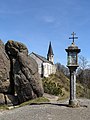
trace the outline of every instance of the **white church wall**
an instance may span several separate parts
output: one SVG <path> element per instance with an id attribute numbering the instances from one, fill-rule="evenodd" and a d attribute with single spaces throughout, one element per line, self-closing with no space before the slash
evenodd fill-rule
<path id="1" fill-rule="evenodd" d="M 42 73 L 43 75 L 42 71 L 43 73 L 42 68 L 42 66 L 43 62 L 37 57 L 32 53 L 30 55 L 34 60 L 35 58 L 36 63 L 37 61 L 38 67 L 38 72 L 40 75 L 40 77 Z"/>
<path id="2" fill-rule="evenodd" d="M 53 73 L 54 75 L 56 71 L 55 66 L 49 63 L 43 63 L 44 73 L 44 77 L 48 77 L 49 75 Z"/>
<path id="3" fill-rule="evenodd" d="M 47 77 L 51 74 L 53 73 L 54 75 L 56 73 L 56 69 L 55 65 L 51 63 L 48 61 L 49 62 L 44 62 L 33 53 L 31 53 L 30 55 L 34 60 L 35 58 L 36 63 L 37 61 L 38 67 L 38 73 L 39 73 L 41 77 Z"/>

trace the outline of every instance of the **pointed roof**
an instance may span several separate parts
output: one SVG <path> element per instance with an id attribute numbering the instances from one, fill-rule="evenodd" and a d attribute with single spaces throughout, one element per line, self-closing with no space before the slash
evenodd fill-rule
<path id="1" fill-rule="evenodd" d="M 52 45 L 51 44 L 51 40 L 50 42 L 48 51 L 48 55 L 54 55 L 53 52 Z"/>

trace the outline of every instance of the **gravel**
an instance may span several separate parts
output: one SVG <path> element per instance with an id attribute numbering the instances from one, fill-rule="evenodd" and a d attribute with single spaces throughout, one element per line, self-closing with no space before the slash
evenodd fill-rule
<path id="1" fill-rule="evenodd" d="M 82 105 L 82 107 L 76 108 L 70 108 L 65 106 L 66 103 L 67 105 L 67 101 L 60 102 L 56 103 L 49 104 L 48 102 L 48 104 L 32 105 L 28 105 L 23 107 L 17 108 L 11 110 L 1 111 L 0 114 L 0 120 L 90 120 L 90 100 L 86 99 L 81 99 L 79 100 L 81 105 Z"/>

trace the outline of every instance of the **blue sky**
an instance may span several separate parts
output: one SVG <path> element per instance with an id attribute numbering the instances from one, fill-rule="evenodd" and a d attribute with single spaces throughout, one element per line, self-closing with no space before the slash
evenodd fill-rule
<path id="1" fill-rule="evenodd" d="M 90 12 L 90 0 L 0 0 L 0 29 L 1 27 L 0 33 L 0 37 L 3 41 L 5 44 L 8 40 L 12 40 L 19 41 L 25 44 L 28 47 L 30 54 L 32 51 L 46 57 L 49 43 L 51 40 L 54 53 L 55 63 L 58 62 L 63 63 L 61 64 L 66 64 L 66 55 L 65 48 L 66 48 L 71 44 L 71 40 L 67 39 L 72 35 L 70 34 L 74 31 L 78 37 L 78 40 L 76 40 L 76 45 L 78 45 L 81 50 L 82 50 L 80 54 L 84 56 L 86 59 L 90 61 Z"/>

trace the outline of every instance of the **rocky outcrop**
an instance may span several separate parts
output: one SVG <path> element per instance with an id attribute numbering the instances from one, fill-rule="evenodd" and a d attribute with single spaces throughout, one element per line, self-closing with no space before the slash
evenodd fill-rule
<path id="1" fill-rule="evenodd" d="M 6 104 L 10 105 L 8 106 L 13 105 L 18 105 L 19 103 L 18 104 L 18 100 L 17 96 L 8 94 L 6 94 L 4 95 L 5 103 Z"/>
<path id="2" fill-rule="evenodd" d="M 0 39 L 0 93 L 8 93 L 9 92 L 10 82 L 10 60 L 8 56 L 5 51 L 5 47 L 2 41 Z"/>
<path id="3" fill-rule="evenodd" d="M 0 104 L 8 104 L 15 105 L 34 98 L 37 97 L 41 97 L 43 94 L 44 93 L 41 79 L 38 73 L 38 68 L 37 64 L 33 58 L 32 58 L 28 55 L 28 51 L 27 47 L 23 44 L 18 42 L 12 41 L 8 41 L 5 46 L 1 40 L 0 41 Z"/>
<path id="4" fill-rule="evenodd" d="M 6 50 L 7 53 L 10 59 L 11 63 L 11 82 L 10 80 L 12 88 L 12 89 L 16 91 L 20 104 L 21 103 L 28 100 L 32 99 L 36 97 L 41 97 L 43 94 L 43 90 L 41 78 L 39 76 L 38 72 L 38 68 L 37 64 L 34 59 L 33 59 L 28 55 L 28 51 L 27 47 L 23 44 L 18 42 L 12 41 L 8 41 L 5 46 Z"/>
<path id="5" fill-rule="evenodd" d="M 4 94 L 0 93 L 0 105 L 5 104 L 5 99 Z"/>
<path id="6" fill-rule="evenodd" d="M 8 104 L 9 105 L 18 105 L 18 100 L 17 96 L 15 96 L 13 95 L 0 93 L 0 105 Z"/>

